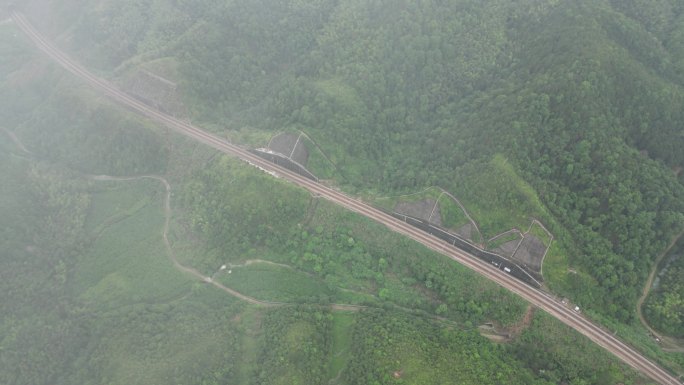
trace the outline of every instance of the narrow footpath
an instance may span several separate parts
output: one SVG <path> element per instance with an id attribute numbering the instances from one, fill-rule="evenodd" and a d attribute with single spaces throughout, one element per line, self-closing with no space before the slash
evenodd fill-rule
<path id="1" fill-rule="evenodd" d="M 167 180 L 163 177 L 155 175 L 147 175 L 131 177 L 117 177 L 105 175 L 97 175 L 90 178 L 96 181 L 131 181 L 143 179 L 151 179 L 159 181 L 165 186 L 166 194 L 164 200 L 164 212 L 165 218 L 162 235 L 168 258 L 176 269 L 182 272 L 193 276 L 204 282 L 212 285 L 239 299 L 254 305 L 269 307 L 288 305 L 287 303 L 263 301 L 245 295 L 227 287 L 209 277 L 204 275 L 195 269 L 181 264 L 177 259 L 169 241 L 168 236 L 172 211 L 170 202 L 171 196 L 171 187 Z"/>
<path id="2" fill-rule="evenodd" d="M 643 314 L 642 307 L 652 288 L 654 280 L 658 270 L 659 265 L 671 250 L 684 235 L 684 230 L 672 238 L 666 249 L 658 256 L 650 273 L 643 289 L 642 294 L 638 301 L 636 306 L 639 319 L 642 324 L 652 335 L 660 340 L 662 350 L 669 352 L 680 353 L 684 352 L 684 346 L 683 342 L 671 337 L 661 334 L 653 329 L 648 323 Z"/>

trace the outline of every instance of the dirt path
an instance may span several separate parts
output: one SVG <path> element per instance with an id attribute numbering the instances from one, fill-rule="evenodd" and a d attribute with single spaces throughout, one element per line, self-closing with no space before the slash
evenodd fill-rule
<path id="1" fill-rule="evenodd" d="M 231 264 L 229 263 L 225 265 L 229 268 L 236 268 L 249 266 L 255 264 L 269 264 L 267 265 L 277 266 L 290 269 L 292 270 L 295 269 L 291 266 L 286 264 L 283 264 L 266 260 L 258 259 L 252 259 L 248 260 L 245 260 L 244 263 L 240 264 Z"/>
<path id="2" fill-rule="evenodd" d="M 167 180 L 163 177 L 155 175 L 147 175 L 127 177 L 117 177 L 106 175 L 89 175 L 90 179 L 97 181 L 133 181 L 143 179 L 151 179 L 159 181 L 165 186 L 166 192 L 164 203 L 164 212 L 165 218 L 162 235 L 168 258 L 176 269 L 180 271 L 193 276 L 204 282 L 211 284 L 218 288 L 235 297 L 251 304 L 266 307 L 288 306 L 295 305 L 295 303 L 266 301 L 259 300 L 241 293 L 225 286 L 209 276 L 204 275 L 195 269 L 181 264 L 177 259 L 169 241 L 168 236 L 170 221 L 172 213 L 170 201 L 171 195 L 171 187 Z M 251 259 L 239 264 L 227 264 L 226 266 L 232 268 L 249 266 L 255 264 L 267 264 L 292 269 L 292 266 L 265 260 L 257 259 Z M 368 309 L 368 306 L 361 305 L 333 303 L 329 305 L 333 311 L 348 312 L 357 312 L 364 309 Z M 429 318 L 444 323 L 452 324 L 454 322 L 443 317 L 426 315 Z M 410 309 L 404 308 L 399 306 L 395 306 L 397 309 L 410 312 Z"/>
<path id="3" fill-rule="evenodd" d="M 125 177 L 117 177 L 106 175 L 89 175 L 90 179 L 97 181 L 132 181 L 144 179 L 151 179 L 159 181 L 165 186 L 166 194 L 164 200 L 164 212 L 165 218 L 162 235 L 168 258 L 176 269 L 182 272 L 193 276 L 197 278 L 201 281 L 212 285 L 235 297 L 251 304 L 266 307 L 274 307 L 279 306 L 294 305 L 294 303 L 266 301 L 259 300 L 255 298 L 245 295 L 222 284 L 216 281 L 211 276 L 206 276 L 194 268 L 183 265 L 177 259 L 169 241 L 168 236 L 170 225 L 170 221 L 172 213 L 170 201 L 171 197 L 171 187 L 167 180 L 163 177 L 155 175 L 148 175 Z M 331 309 L 335 311 L 354 312 L 367 308 L 367 306 L 348 304 L 330 304 Z M 231 267 L 242 267 L 260 263 L 283 267 L 292 269 L 291 266 L 270 261 L 257 259 L 246 260 L 243 264 L 235 265 L 227 265 Z"/>
<path id="4" fill-rule="evenodd" d="M 481 335 L 495 342 L 504 343 L 510 342 L 521 334 L 526 329 L 530 326 L 533 320 L 536 309 L 532 304 L 529 304 L 522 318 L 514 324 L 507 327 L 498 327 L 490 324 L 488 327 L 480 326 L 480 331 Z"/>
<path id="5" fill-rule="evenodd" d="M 530 304 L 527 308 L 525 313 L 523 317 L 520 321 L 508 328 L 511 337 L 515 337 L 519 335 L 526 329 L 530 326 L 533 320 L 536 308 Z"/>
<path id="6" fill-rule="evenodd" d="M 684 230 L 672 238 L 666 249 L 658 256 L 650 273 L 643 289 L 642 294 L 638 301 L 636 306 L 639 319 L 643 326 L 654 336 L 659 339 L 663 350 L 669 352 L 684 352 L 684 346 L 683 342 L 657 332 L 649 325 L 643 314 L 642 307 L 653 285 L 653 282 L 659 266 L 663 259 L 675 245 L 684 234 Z"/>
<path id="7" fill-rule="evenodd" d="M 31 154 L 31 153 L 24 145 L 21 141 L 16 135 L 15 133 L 4 127 L 0 127 L 10 138 L 21 151 L 27 154 Z"/>
<path id="8" fill-rule="evenodd" d="M 288 305 L 286 303 L 263 301 L 245 295 L 227 287 L 209 277 L 204 275 L 195 269 L 181 264 L 177 259 L 169 241 L 168 236 L 172 211 L 170 202 L 171 194 L 171 187 L 167 180 L 161 176 L 151 175 L 147 175 L 131 177 L 116 177 L 105 175 L 97 175 L 90 178 L 96 181 L 131 181 L 143 179 L 151 179 L 159 181 L 165 186 L 166 192 L 164 200 L 164 210 L 165 218 L 162 235 L 168 258 L 176 269 L 180 271 L 193 276 L 204 282 L 209 283 L 235 297 L 252 304 L 266 307 L 270 307 Z"/>

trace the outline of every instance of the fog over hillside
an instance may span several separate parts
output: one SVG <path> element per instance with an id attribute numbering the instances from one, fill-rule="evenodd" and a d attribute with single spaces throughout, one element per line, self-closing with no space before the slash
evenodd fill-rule
<path id="1" fill-rule="evenodd" d="M 313 178 L 381 208 L 431 222 L 472 243 L 523 265 L 552 295 L 565 299 L 672 371 L 682 374 L 684 341 L 684 3 L 677 0 L 450 0 L 285 0 L 25 0 L 0 2 L 0 268 L 0 384 L 35 384 L 210 384 L 571 383 L 584 384 L 641 383 L 642 379 L 595 346 L 527 304 L 461 266 L 266 173 L 178 135 L 116 103 L 67 72 L 34 47 L 10 16 L 14 9 L 76 61 L 142 103 L 250 149 L 262 148 Z"/>

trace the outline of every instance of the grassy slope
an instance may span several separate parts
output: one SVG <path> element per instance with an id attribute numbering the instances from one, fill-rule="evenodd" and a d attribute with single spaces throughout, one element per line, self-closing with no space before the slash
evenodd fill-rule
<path id="1" fill-rule="evenodd" d="M 242 305 L 217 292 L 196 285 L 171 267 L 161 241 L 163 188 L 157 183 L 148 181 L 91 184 L 58 165 L 74 160 L 74 155 L 89 155 L 75 152 L 66 159 L 55 157 L 52 166 L 35 159 L 23 160 L 13 155 L 21 153 L 3 132 L 0 136 L 0 175 L 3 181 L 0 190 L 0 205 L 3 285 L 8 285 L 2 300 L 0 370 L 2 383 L 62 384 L 83 383 L 139 384 L 198 383 L 205 381 L 230 381 L 233 369 L 225 363 L 237 347 L 230 341 L 236 337 L 235 326 L 228 321 L 230 314 L 239 312 Z M 16 50 L 2 50 L 3 70 L 12 72 L 0 89 L 7 101 L 0 110 L 4 126 L 14 131 L 24 120 L 45 117 L 45 109 L 35 109 L 50 93 L 41 92 L 40 80 L 54 88 L 55 74 L 49 69 L 25 76 L 41 59 L 33 58 L 11 25 L 3 24 L 0 42 L 15 44 Z M 81 216 L 81 226 L 65 227 L 77 207 L 85 196 L 90 205 Z M 52 126 L 50 133 L 57 135 L 69 122 L 62 119 Z M 50 243 L 54 233 L 64 234 L 59 243 Z M 31 60 L 32 65 L 21 67 L 20 60 Z M 106 106 L 112 114 L 120 113 L 120 109 Z M 18 63 L 6 61 L 9 56 Z"/>
<path id="2" fill-rule="evenodd" d="M 333 315 L 332 333 L 331 340 L 332 338 L 331 359 L 329 364 L 327 377 L 332 380 L 339 377 L 346 366 L 352 355 L 351 348 L 351 343 L 352 339 L 351 334 L 355 319 L 354 314 L 344 313 L 337 313 Z"/>
<path id="3" fill-rule="evenodd" d="M 332 293 L 320 279 L 290 268 L 262 263 L 256 263 L 248 266 L 232 268 L 230 275 L 225 272 L 220 273 L 218 280 L 225 285 L 249 296 L 264 300 L 280 302 L 304 302 L 315 301 L 317 295 L 324 295 L 328 296 Z"/>
<path id="4" fill-rule="evenodd" d="M 228 342 L 236 338 L 235 325 L 227 321 L 233 316 L 226 309 L 238 310 L 240 306 L 234 300 L 211 289 L 196 285 L 186 276 L 173 268 L 166 254 L 161 238 L 161 228 L 163 221 L 161 186 L 143 182 L 119 182 L 132 185 L 123 188 L 121 194 L 136 197 L 128 202 L 131 206 L 122 205 L 121 199 L 108 200 L 109 191 L 94 199 L 93 211 L 110 209 L 115 205 L 124 209 L 136 207 L 126 218 L 107 227 L 88 252 L 80 257 L 69 284 L 71 294 L 86 312 L 95 315 L 90 318 L 92 356 L 88 364 L 99 370 L 88 374 L 116 383 L 144 384 L 165 383 L 183 378 L 189 381 L 198 381 L 202 378 L 210 378 L 209 370 L 230 378 L 231 367 L 226 367 L 223 359 L 226 355 L 235 354 L 236 345 Z M 201 356 L 202 366 L 195 364 Z M 138 201 L 146 202 L 138 209 Z"/>
<path id="5" fill-rule="evenodd" d="M 162 207 L 162 195 L 163 187 L 159 183 L 155 186 L 153 180 L 139 182 L 120 182 L 143 185 L 134 190 L 137 196 L 137 201 L 125 209 L 134 208 L 129 217 L 125 217 L 104 229 L 103 233 L 94 242 L 92 251 L 85 253 L 79 260 L 73 273 L 74 277 L 70 285 L 73 295 L 86 303 L 97 301 L 103 301 L 114 307 L 128 304 L 127 298 L 134 302 L 152 302 L 168 300 L 188 291 L 190 287 L 188 279 L 174 269 L 169 260 L 163 244 L 161 230 L 164 218 Z M 93 207 L 103 206 L 108 209 L 114 203 L 103 200 L 95 201 Z M 126 247 L 122 249 L 119 245 L 122 239 L 126 239 Z M 138 201 L 142 201 L 143 205 L 137 205 Z"/>

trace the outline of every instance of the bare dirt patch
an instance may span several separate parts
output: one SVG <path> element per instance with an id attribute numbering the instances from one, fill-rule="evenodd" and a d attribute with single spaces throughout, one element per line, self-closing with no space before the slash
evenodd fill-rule
<path id="1" fill-rule="evenodd" d="M 271 151 L 277 152 L 287 157 L 294 147 L 299 135 L 292 133 L 282 133 L 273 137 L 270 141 L 268 147 Z"/>
<path id="2" fill-rule="evenodd" d="M 309 152 L 305 145 L 301 134 L 289 133 L 282 133 L 273 137 L 269 143 L 268 148 L 273 151 L 279 153 L 303 166 L 306 166 L 309 156 Z"/>
<path id="3" fill-rule="evenodd" d="M 526 329 L 530 326 L 533 320 L 536 309 L 531 303 L 527 308 L 525 313 L 520 321 L 508 327 L 502 327 L 493 323 L 486 323 L 478 327 L 480 334 L 494 342 L 506 343 L 516 338 Z"/>
<path id="4" fill-rule="evenodd" d="M 520 240 L 511 240 L 500 245 L 492 250 L 495 253 L 505 257 L 509 257 L 510 258 L 513 254 L 515 252 L 516 248 L 520 242 Z"/>
<path id="5" fill-rule="evenodd" d="M 508 328 L 509 334 L 514 337 L 516 337 L 522 333 L 526 329 L 531 325 L 536 309 L 533 305 L 529 304 L 527 308 L 525 314 L 521 320 L 517 323 L 513 325 Z"/>
<path id="6" fill-rule="evenodd" d="M 539 238 L 531 234 L 526 234 L 515 253 L 511 258 L 520 263 L 537 272 L 541 272 L 542 263 L 547 247 Z"/>
<path id="7" fill-rule="evenodd" d="M 442 227 L 442 221 L 438 205 L 436 206 L 437 201 L 431 198 L 410 202 L 400 202 L 394 207 L 394 211 L 400 214 L 422 219 L 427 220 L 432 223 Z"/>

